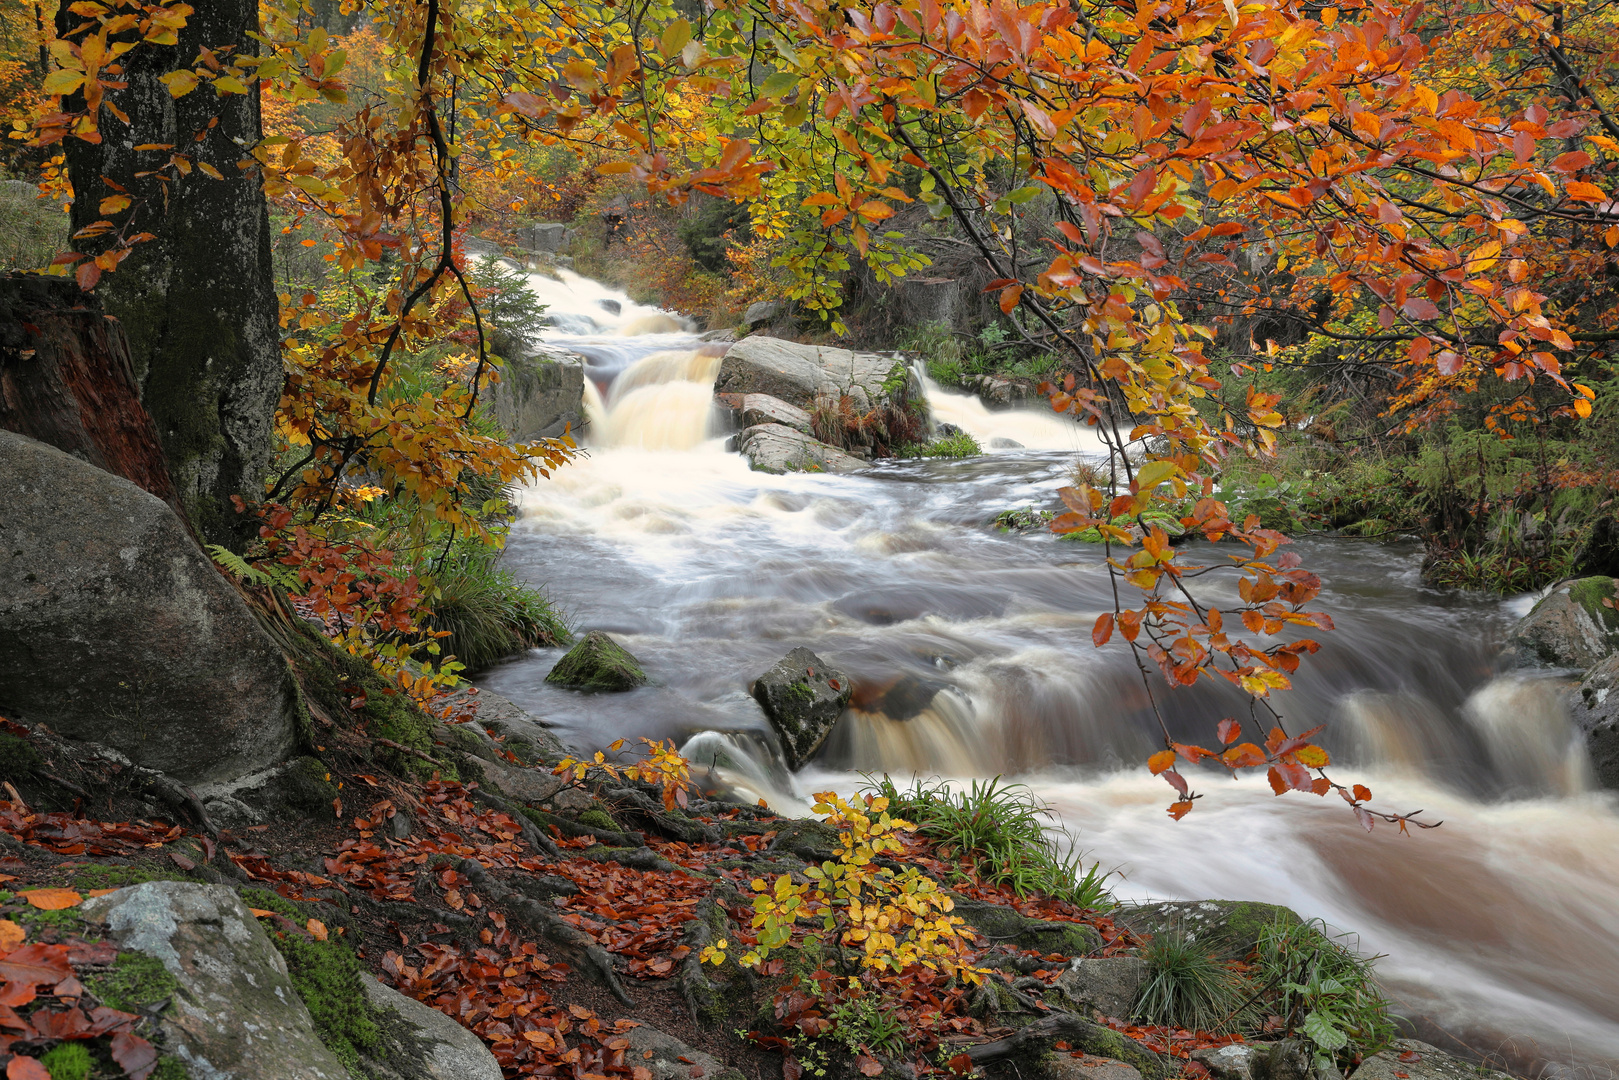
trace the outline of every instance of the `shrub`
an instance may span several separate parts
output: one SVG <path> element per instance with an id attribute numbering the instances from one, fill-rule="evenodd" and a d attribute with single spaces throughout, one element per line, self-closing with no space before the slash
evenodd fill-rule
<path id="1" fill-rule="evenodd" d="M 1141 954 L 1148 965 L 1148 976 L 1136 999 L 1135 1015 L 1147 1022 L 1198 1031 L 1222 1032 L 1230 1029 L 1251 999 L 1250 985 L 1244 977 L 1218 961 L 1207 944 L 1173 931 L 1156 935 Z"/>
<path id="2" fill-rule="evenodd" d="M 927 783 L 919 780 L 903 793 L 886 774 L 880 781 L 868 778 L 867 791 L 888 799 L 894 813 L 917 824 L 919 833 L 959 858 L 970 860 L 978 877 L 991 884 L 1010 886 L 1020 898 L 1037 892 L 1089 909 L 1105 910 L 1115 905 L 1105 886 L 1108 876 L 1093 862 L 1087 869 L 1065 830 L 1059 834 L 1069 839 L 1067 854 L 1051 833 L 1057 815 L 1023 785 L 1003 784 L 998 777 L 988 781 L 973 781 L 967 791 L 957 792 L 946 782 Z"/>
<path id="3" fill-rule="evenodd" d="M 453 655 L 470 671 L 480 670 L 507 656 L 529 648 L 565 644 L 572 638 L 564 619 L 544 594 L 519 581 L 510 571 L 497 564 L 498 551 L 470 550 L 454 556 L 444 567 L 426 572 L 431 612 L 424 625 L 432 631 L 447 631 L 449 636 L 439 639 L 440 655 Z"/>
<path id="4" fill-rule="evenodd" d="M 1256 952 L 1255 980 L 1277 989 L 1279 995 L 1271 1011 L 1282 1017 L 1289 1032 L 1300 1034 L 1312 1044 L 1318 1064 L 1343 1066 L 1386 1048 L 1398 1033 L 1386 998 L 1372 976 L 1375 957 L 1364 958 L 1344 943 L 1344 936 L 1330 936 L 1319 919 L 1304 923 L 1274 923 L 1262 930 Z"/>
<path id="5" fill-rule="evenodd" d="M 980 455 L 983 450 L 971 434 L 959 430 L 953 434 L 925 443 L 907 443 L 897 448 L 897 456 L 904 457 L 948 458 L 966 458 Z"/>

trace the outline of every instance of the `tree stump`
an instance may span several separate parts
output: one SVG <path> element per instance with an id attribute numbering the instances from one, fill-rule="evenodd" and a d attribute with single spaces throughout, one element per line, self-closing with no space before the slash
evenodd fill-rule
<path id="1" fill-rule="evenodd" d="M 186 515 L 171 477 L 153 420 L 140 400 L 123 331 L 117 320 L 105 316 L 95 296 L 83 293 L 71 279 L 26 274 L 0 275 L 0 427 L 54 446 L 104 470 L 126 478 L 170 505 L 185 523 Z"/>

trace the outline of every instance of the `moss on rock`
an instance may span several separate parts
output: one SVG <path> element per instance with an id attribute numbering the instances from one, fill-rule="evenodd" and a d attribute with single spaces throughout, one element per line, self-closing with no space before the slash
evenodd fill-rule
<path id="1" fill-rule="evenodd" d="M 547 682 L 583 690 L 612 692 L 628 690 L 647 683 L 647 677 L 634 656 L 601 631 L 591 631 L 556 664 L 546 678 Z"/>
<path id="2" fill-rule="evenodd" d="M 106 1005 L 124 1012 L 141 1012 L 173 996 L 179 989 L 179 982 L 157 958 L 132 950 L 118 952 L 111 969 L 90 975 L 86 981 L 87 989 Z"/>
<path id="3" fill-rule="evenodd" d="M 382 1036 L 361 980 L 368 977 L 357 958 L 335 933 L 325 941 L 272 930 L 268 936 L 285 961 L 291 981 L 309 1011 L 316 1030 L 323 1043 L 355 1077 L 361 1077 L 360 1057 L 375 1051 Z M 243 889 L 242 899 L 253 907 L 274 911 L 301 925 L 310 917 L 301 906 L 264 889 Z"/>
<path id="4" fill-rule="evenodd" d="M 1100 935 L 1094 928 L 1084 924 L 1030 918 L 1009 907 L 956 897 L 953 913 L 964 919 L 968 925 L 995 943 L 1006 943 L 1022 949 L 1033 949 L 1045 954 L 1060 954 L 1068 957 L 1089 955 L 1100 950 L 1102 943 Z"/>
<path id="5" fill-rule="evenodd" d="M 0 779 L 19 781 L 27 778 L 41 763 L 42 759 L 38 752 L 27 739 L 7 734 L 0 734 Z"/>

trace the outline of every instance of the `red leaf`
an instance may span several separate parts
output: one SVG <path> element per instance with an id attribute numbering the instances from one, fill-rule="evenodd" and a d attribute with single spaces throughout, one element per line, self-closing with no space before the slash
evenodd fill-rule
<path id="1" fill-rule="evenodd" d="M 51 1080 L 50 1072 L 36 1059 L 19 1055 L 13 1057 L 7 1067 L 6 1074 L 7 1080 Z"/>
<path id="2" fill-rule="evenodd" d="M 1360 784 L 1355 784 L 1352 790 L 1355 799 L 1359 801 L 1370 801 L 1373 795 L 1368 788 Z"/>
<path id="3" fill-rule="evenodd" d="M 970 1057 L 965 1054 L 958 1054 L 951 1058 L 948 1065 L 950 1071 L 959 1076 L 968 1076 L 975 1068 Z"/>
<path id="4" fill-rule="evenodd" d="M 168 853 L 171 860 L 182 870 L 189 871 L 196 869 L 196 862 L 179 853 L 172 851 Z"/>
<path id="5" fill-rule="evenodd" d="M 879 1075 L 883 1070 L 882 1065 L 869 1055 L 862 1053 L 857 1058 L 857 1067 L 862 1076 L 873 1077 Z"/>
<path id="6" fill-rule="evenodd" d="M 1227 718 L 1220 721 L 1217 727 L 1217 734 L 1223 744 L 1228 745 L 1235 741 L 1241 735 L 1241 723 L 1232 718 Z"/>
<path id="7" fill-rule="evenodd" d="M 0 979 L 27 985 L 46 983 L 54 985 L 73 974 L 67 958 L 68 951 L 65 947 L 56 945 L 31 944 L 14 951 L 0 961 Z"/>
<path id="8" fill-rule="evenodd" d="M 119 1066 L 123 1068 L 131 1080 L 146 1080 L 155 1067 L 158 1057 L 155 1047 L 145 1039 L 126 1031 L 120 1031 L 111 1039 L 111 1054 Z"/>
<path id="9" fill-rule="evenodd" d="M 1097 648 L 1105 645 L 1112 635 L 1115 623 L 1113 613 L 1109 612 L 1098 617 L 1092 632 L 1093 643 Z"/>
<path id="10" fill-rule="evenodd" d="M 1422 1060 L 1423 1056 L 1420 1052 L 1407 1050 L 1398 1055 L 1398 1060 L 1403 1063 L 1408 1064 L 1413 1064 Z"/>

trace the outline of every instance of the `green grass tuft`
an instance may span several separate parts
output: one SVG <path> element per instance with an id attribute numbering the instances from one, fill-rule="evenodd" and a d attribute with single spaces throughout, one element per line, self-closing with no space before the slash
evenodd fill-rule
<path id="1" fill-rule="evenodd" d="M 1069 834 L 1054 827 L 1057 815 L 1026 786 L 1002 783 L 998 777 L 988 781 L 973 781 L 967 790 L 958 792 L 947 782 L 917 782 L 902 792 L 886 774 L 880 781 L 868 777 L 864 790 L 890 799 L 889 813 L 914 822 L 920 833 L 951 852 L 972 860 L 979 876 L 988 883 L 1009 885 L 1020 897 L 1039 892 L 1086 909 L 1105 910 L 1115 905 L 1105 886 L 1109 874 L 1100 871 L 1098 863 L 1085 867 L 1082 856 L 1069 841 L 1067 854 L 1052 833 Z"/>
<path id="2" fill-rule="evenodd" d="M 1262 929 L 1256 950 L 1255 980 L 1278 991 L 1277 999 L 1267 1010 L 1283 1017 L 1291 1033 L 1301 1034 L 1312 1043 L 1318 1063 L 1343 1066 L 1387 1048 L 1397 1036 L 1396 1020 L 1372 972 L 1376 957 L 1364 958 L 1346 944 L 1344 936 L 1329 935 L 1320 919 L 1304 923 L 1276 922 Z"/>
<path id="3" fill-rule="evenodd" d="M 1223 1032 L 1232 1029 L 1252 997 L 1251 985 L 1244 977 L 1218 961 L 1208 945 L 1175 931 L 1156 935 L 1141 953 L 1148 964 L 1148 977 L 1137 997 L 1134 1014 L 1150 1023 L 1169 1025 L 1196 1031 Z"/>
<path id="4" fill-rule="evenodd" d="M 453 655 L 470 671 L 481 670 L 503 658 L 530 648 L 566 644 L 572 639 L 566 623 L 544 594 L 517 580 L 511 572 L 496 563 L 497 552 L 474 551 L 463 554 L 428 576 L 432 614 L 425 624 L 434 631 L 448 631 L 449 636 L 438 641 L 441 656 Z"/>
<path id="5" fill-rule="evenodd" d="M 89 1052 L 81 1043 L 63 1043 L 41 1056 L 40 1062 L 50 1074 L 51 1080 L 88 1080 L 93 1064 L 93 1060 Z"/>

